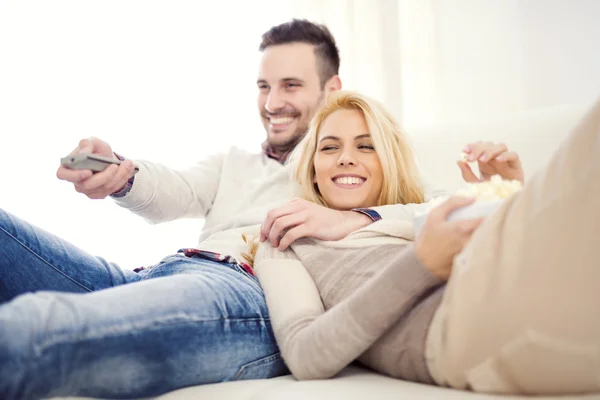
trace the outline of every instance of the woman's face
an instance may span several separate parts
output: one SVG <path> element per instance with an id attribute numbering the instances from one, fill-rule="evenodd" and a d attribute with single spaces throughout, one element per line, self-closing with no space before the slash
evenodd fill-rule
<path id="1" fill-rule="evenodd" d="M 349 210 L 353 208 L 376 206 L 382 188 L 383 174 L 380 161 L 376 153 L 365 119 L 361 111 L 342 109 L 331 114 L 321 123 L 314 160 L 315 181 L 321 194 L 329 207 L 340 210 Z"/>

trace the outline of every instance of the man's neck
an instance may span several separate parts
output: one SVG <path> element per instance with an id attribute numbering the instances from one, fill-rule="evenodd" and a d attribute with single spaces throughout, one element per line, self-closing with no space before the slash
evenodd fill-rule
<path id="1" fill-rule="evenodd" d="M 296 141 L 293 145 L 289 145 L 284 147 L 279 147 L 270 145 L 266 140 L 262 145 L 263 152 L 266 156 L 279 162 L 282 164 L 286 163 L 290 155 L 298 143 Z"/>

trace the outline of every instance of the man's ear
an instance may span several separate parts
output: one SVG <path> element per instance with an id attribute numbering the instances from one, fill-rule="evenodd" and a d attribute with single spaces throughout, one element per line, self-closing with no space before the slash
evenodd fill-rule
<path id="1" fill-rule="evenodd" d="M 342 89 L 342 83 L 340 78 L 339 75 L 333 75 L 326 83 L 325 88 L 327 92 L 337 91 Z"/>

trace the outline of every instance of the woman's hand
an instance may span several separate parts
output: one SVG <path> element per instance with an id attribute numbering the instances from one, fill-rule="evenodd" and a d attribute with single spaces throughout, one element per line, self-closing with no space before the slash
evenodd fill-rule
<path id="1" fill-rule="evenodd" d="M 494 175 L 499 174 L 503 179 L 510 180 L 517 180 L 524 184 L 524 173 L 519 156 L 516 152 L 510 151 L 504 143 L 480 142 L 476 142 L 467 145 L 463 150 L 467 157 L 468 162 L 461 160 L 456 162 L 461 170 L 463 178 L 466 182 L 474 183 L 490 179 Z M 480 174 L 479 178 L 474 174 L 468 163 L 477 161 Z"/>
<path id="2" fill-rule="evenodd" d="M 446 280 L 450 277 L 454 257 L 461 252 L 470 239 L 472 234 L 481 223 L 483 218 L 472 219 L 468 220 L 447 221 L 448 216 L 453 211 L 473 203 L 475 198 L 453 197 L 432 210 L 428 216 L 415 241 L 416 255 L 427 270 L 440 279 Z"/>

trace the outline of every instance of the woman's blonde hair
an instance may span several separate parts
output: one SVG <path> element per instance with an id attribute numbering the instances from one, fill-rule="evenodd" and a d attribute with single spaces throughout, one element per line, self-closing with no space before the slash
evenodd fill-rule
<path id="1" fill-rule="evenodd" d="M 328 206 L 314 182 L 315 175 L 314 158 L 317 148 L 319 131 L 326 117 L 338 110 L 358 110 L 364 117 L 383 171 L 383 185 L 376 206 L 394 204 L 422 203 L 424 199 L 424 194 L 414 156 L 406 134 L 390 113 L 380 103 L 361 94 L 350 91 L 337 91 L 329 94 L 324 107 L 311 120 L 309 131 L 292 155 L 292 160 L 294 164 L 294 177 L 300 186 L 303 198 L 324 206 Z"/>
<path id="2" fill-rule="evenodd" d="M 294 151 L 291 157 L 291 161 L 294 165 L 294 177 L 300 186 L 303 199 L 328 207 L 314 182 L 315 173 L 314 162 L 320 128 L 326 117 L 336 111 L 346 109 L 360 111 L 364 117 L 383 171 L 383 179 L 382 188 L 376 206 L 394 204 L 422 203 L 425 199 L 412 149 L 403 130 L 390 113 L 378 102 L 358 93 L 349 91 L 339 91 L 330 93 L 325 105 L 312 119 L 308 133 Z M 260 243 L 257 237 L 249 237 L 245 234 L 241 236 L 248 246 L 248 252 L 242 254 L 243 260 L 252 267 L 257 250 Z"/>

